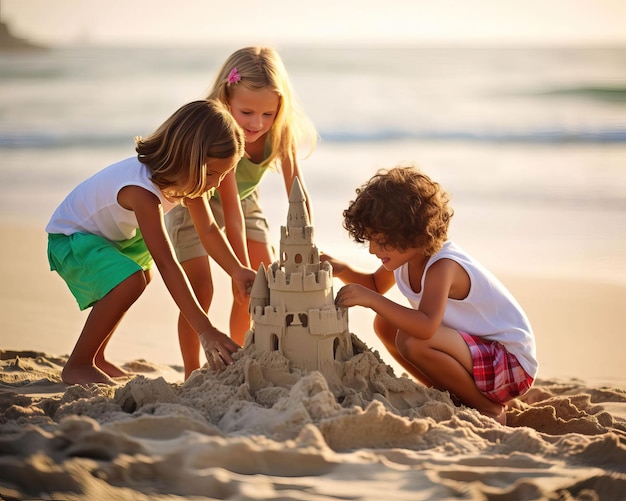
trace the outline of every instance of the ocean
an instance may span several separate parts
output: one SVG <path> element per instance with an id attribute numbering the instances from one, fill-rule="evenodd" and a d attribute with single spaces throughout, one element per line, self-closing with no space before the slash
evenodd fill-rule
<path id="1" fill-rule="evenodd" d="M 366 250 L 349 241 L 341 224 L 342 213 L 360 185 L 379 169 L 409 163 L 417 165 L 451 192 L 455 214 L 449 235 L 495 272 L 595 279 L 626 285 L 626 48 L 309 48 L 279 47 L 299 101 L 318 129 L 321 140 L 311 156 L 302 160 L 305 182 L 312 198 L 317 247 L 331 254 L 354 258 L 365 266 L 377 266 Z M 41 52 L 0 52 L 0 181 L 4 187 L 0 205 L 3 217 L 44 226 L 57 204 L 79 181 L 115 161 L 134 154 L 133 137 L 150 133 L 182 103 L 204 97 L 220 64 L 236 47 L 164 48 L 88 48 L 57 48 Z M 261 184 L 262 201 L 277 240 L 287 209 L 281 175 L 271 174 Z"/>

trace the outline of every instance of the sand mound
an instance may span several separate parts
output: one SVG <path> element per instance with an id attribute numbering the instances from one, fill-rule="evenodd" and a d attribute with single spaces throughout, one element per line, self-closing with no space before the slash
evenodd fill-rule
<path id="1" fill-rule="evenodd" d="M 169 369 L 144 361 L 129 362 L 125 368 L 142 374 L 117 386 L 66 387 L 59 379 L 64 359 L 39 353 L 1 352 L 0 384 L 0 494 L 6 498 L 25 499 L 45 495 L 52 499 L 169 499 L 174 496 L 226 499 L 504 499 L 618 499 L 626 490 L 626 422 L 619 411 L 626 408 L 626 392 L 618 388 L 588 388 L 581 382 L 540 381 L 523 399 L 514 402 L 507 415 L 509 426 L 505 427 L 471 409 L 455 406 L 447 393 L 425 388 L 406 377 L 398 377 L 372 352 L 362 345 L 357 356 L 337 366 L 337 380 L 330 383 L 318 372 L 304 373 L 290 367 L 288 361 L 278 354 L 256 353 L 253 348 L 237 353 L 235 363 L 220 374 L 203 368 L 184 383 L 171 383 L 161 375 Z"/>

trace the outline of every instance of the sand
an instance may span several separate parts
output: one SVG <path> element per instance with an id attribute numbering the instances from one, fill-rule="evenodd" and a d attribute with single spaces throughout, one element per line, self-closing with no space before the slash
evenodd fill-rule
<path id="1" fill-rule="evenodd" d="M 0 388 L 0 498 L 81 500 L 250 499 L 293 500 L 481 499 L 622 500 L 626 493 L 626 389 L 623 364 L 624 286 L 550 278 L 507 275 L 504 280 L 525 307 L 537 334 L 541 369 L 535 388 L 510 406 L 505 427 L 471 409 L 455 405 L 447 393 L 426 388 L 408 378 L 379 350 L 371 336 L 370 318 L 365 310 L 351 310 L 350 324 L 358 354 L 336 367 L 339 378 L 331 385 L 317 372 L 305 373 L 293 368 L 278 354 L 266 355 L 249 348 L 238 353 L 234 364 L 221 373 L 202 368 L 183 384 L 175 331 L 176 310 L 158 277 L 125 318 L 110 344 L 109 356 L 137 375 L 114 386 L 66 386 L 59 375 L 85 318 L 58 277 L 46 270 L 44 229 L 4 220 L 0 228 L 13 245 L 1 249 Z M 218 294 L 211 314 L 215 323 L 225 328 L 230 304 Z M 228 284 L 218 274 L 218 288 Z"/>

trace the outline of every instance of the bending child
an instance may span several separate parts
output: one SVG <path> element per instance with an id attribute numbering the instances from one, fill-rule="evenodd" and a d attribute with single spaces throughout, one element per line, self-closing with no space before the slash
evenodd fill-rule
<path id="1" fill-rule="evenodd" d="M 100 171 L 77 186 L 57 208 L 47 226 L 49 264 L 67 283 L 81 310 L 92 308 L 75 346 L 62 372 L 62 380 L 69 384 L 114 383 L 112 378 L 126 376 L 126 372 L 105 358 L 105 348 L 124 314 L 143 292 L 151 278 L 151 267 L 154 260 L 172 297 L 203 346 L 210 366 L 218 370 L 233 362 L 232 355 L 240 347 L 212 324 L 191 290 L 181 267 L 176 259 L 164 227 L 163 214 L 182 203 L 186 204 L 202 243 L 214 259 L 232 278 L 241 296 L 246 296 L 256 273 L 242 264 L 233 252 L 213 218 L 207 199 L 207 192 L 220 185 L 221 180 L 236 166 L 244 151 L 244 135 L 225 107 L 220 102 L 203 100 L 190 103 L 180 108 L 149 137 L 136 139 L 137 156 L 125 159 Z"/>
<path id="2" fill-rule="evenodd" d="M 344 226 L 357 243 L 369 242 L 369 251 L 381 260 L 382 266 L 373 273 L 358 272 L 346 263 L 326 255 L 321 258 L 332 263 L 334 275 L 347 284 L 338 291 L 335 302 L 341 307 L 362 306 L 375 310 L 374 330 L 388 351 L 408 373 L 427 386 L 448 391 L 464 404 L 505 424 L 506 403 L 526 392 L 532 385 L 538 369 L 534 336 L 526 315 L 509 291 L 485 268 L 446 236 L 453 210 L 448 205 L 449 197 L 438 184 L 413 167 L 398 167 L 380 171 L 356 191 L 357 197 L 344 212 Z M 410 309 L 382 296 L 395 284 L 410 303 Z"/>
<path id="3" fill-rule="evenodd" d="M 230 243 L 241 262 L 257 270 L 261 262 L 267 266 L 275 260 L 267 222 L 260 204 L 257 188 L 268 170 L 282 170 L 287 200 L 295 177 L 299 178 L 309 205 L 303 177 L 296 156 L 296 149 L 307 142 L 313 150 L 317 137 L 314 127 L 297 106 L 285 67 L 277 51 L 266 47 L 246 47 L 235 52 L 227 58 L 217 75 L 208 97 L 225 103 L 245 135 L 245 155 L 238 163 L 235 171 L 226 176 L 216 195 L 210 201 L 216 220 L 225 230 Z M 210 266 L 205 248 L 201 245 L 188 210 L 181 205 L 168 213 L 165 220 L 175 251 L 204 310 L 208 312 L 213 294 Z M 178 332 L 186 379 L 200 364 L 198 339 L 185 316 L 181 315 L 178 322 Z M 245 334 L 250 326 L 248 304 L 234 298 L 230 319 L 230 335 L 239 344 L 243 344 Z M 311 208 L 307 205 L 311 219 Z"/>

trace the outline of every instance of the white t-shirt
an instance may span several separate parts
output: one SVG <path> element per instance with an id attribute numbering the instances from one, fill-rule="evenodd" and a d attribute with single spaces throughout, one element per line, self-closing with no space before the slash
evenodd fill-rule
<path id="1" fill-rule="evenodd" d="M 449 327 L 472 335 L 501 343 L 511 354 L 515 355 L 526 372 L 532 377 L 536 377 L 538 366 L 535 339 L 528 319 L 522 308 L 511 294 L 495 276 L 453 242 L 448 240 L 441 250 L 428 260 L 421 281 L 420 294 L 411 289 L 408 277 L 408 263 L 393 271 L 399 289 L 415 310 L 419 307 L 424 287 L 424 279 L 429 268 L 437 261 L 443 258 L 451 259 L 463 267 L 470 277 L 470 290 L 466 298 L 462 300 L 448 299 L 442 323 Z"/>
<path id="2" fill-rule="evenodd" d="M 112 241 L 122 241 L 135 237 L 138 224 L 134 211 L 127 210 L 118 203 L 117 198 L 119 191 L 126 186 L 132 185 L 144 188 L 157 196 L 162 204 L 164 214 L 180 202 L 169 202 L 157 186 L 150 179 L 151 175 L 149 169 L 134 156 L 109 166 L 82 182 L 66 197 L 53 214 L 46 228 L 47 233 L 62 234 L 85 233 L 98 235 Z"/>

